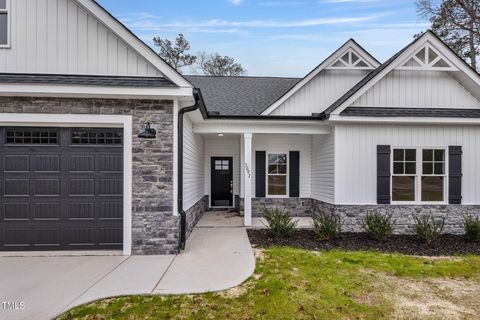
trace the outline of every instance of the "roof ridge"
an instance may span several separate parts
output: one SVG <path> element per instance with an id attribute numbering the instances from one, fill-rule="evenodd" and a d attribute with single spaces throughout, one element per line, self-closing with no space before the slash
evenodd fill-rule
<path id="1" fill-rule="evenodd" d="M 193 77 L 212 78 L 248 78 L 267 79 L 296 79 L 302 79 L 302 77 L 293 77 L 273 76 L 250 76 L 246 75 L 242 76 L 224 76 L 204 75 L 183 75 L 186 77 Z"/>

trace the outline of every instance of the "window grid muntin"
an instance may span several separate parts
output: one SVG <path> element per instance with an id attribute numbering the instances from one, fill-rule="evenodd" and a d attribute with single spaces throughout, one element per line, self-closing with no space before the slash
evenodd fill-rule
<path id="1" fill-rule="evenodd" d="M 230 166 L 229 165 L 229 160 L 215 160 L 215 170 L 224 171 L 228 171 Z"/>
<path id="2" fill-rule="evenodd" d="M 123 145 L 123 129 L 98 129 L 81 128 L 77 129 L 70 129 L 70 143 L 77 146 L 82 145 L 105 145 L 109 146 L 114 145 L 119 146 Z"/>
<path id="3" fill-rule="evenodd" d="M 288 195 L 288 166 L 289 162 L 287 153 L 269 153 L 266 160 L 267 162 L 267 172 L 266 176 L 267 192 L 267 196 L 274 197 L 282 197 Z M 270 193 L 270 178 L 278 178 L 284 179 L 284 186 L 282 186 L 286 192 L 277 194 L 275 193 Z M 279 162 L 279 155 L 285 161 Z M 279 170 L 280 167 L 284 167 L 284 173 Z M 275 170 L 271 172 L 270 167 L 275 167 Z M 272 163 L 271 159 L 274 159 Z"/>
<path id="4" fill-rule="evenodd" d="M 28 128 L 6 128 L 5 131 L 5 143 L 9 145 L 59 145 L 59 131 L 56 129 L 29 128 Z"/>
<path id="5" fill-rule="evenodd" d="M 391 173 L 390 192 L 393 204 L 447 204 L 448 186 L 448 158 L 447 147 L 440 146 L 428 147 L 415 147 L 396 146 L 392 147 L 390 164 L 391 168 Z M 439 150 L 443 151 L 443 175 L 426 175 L 426 177 L 430 177 L 443 176 L 443 201 L 438 201 L 422 200 L 422 187 L 423 167 L 423 150 Z M 394 152 L 399 149 L 408 149 L 415 150 L 416 154 L 416 174 L 394 174 L 394 168 L 395 156 Z M 405 177 L 414 177 L 415 181 L 414 183 L 415 189 L 415 200 L 413 201 L 393 200 L 393 188 L 394 190 L 393 180 L 394 176 Z"/>

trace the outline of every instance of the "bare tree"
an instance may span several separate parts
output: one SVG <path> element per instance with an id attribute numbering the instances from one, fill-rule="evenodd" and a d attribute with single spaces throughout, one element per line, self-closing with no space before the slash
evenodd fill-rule
<path id="1" fill-rule="evenodd" d="M 477 69 L 477 59 L 480 52 L 480 0 L 417 0 L 417 10 L 420 15 L 430 20 L 432 24 L 432 30 L 438 35 L 454 50 L 463 58 L 471 63 L 472 68 Z"/>
<path id="2" fill-rule="evenodd" d="M 185 38 L 183 34 L 179 34 L 176 38 L 174 45 L 169 39 L 161 39 L 160 37 L 156 37 L 153 39 L 155 46 L 160 47 L 159 56 L 165 60 L 168 64 L 181 73 L 181 68 L 187 66 L 193 65 L 196 61 L 197 57 L 188 53 L 191 48 L 189 41 Z"/>
<path id="3" fill-rule="evenodd" d="M 205 75 L 220 76 L 237 76 L 246 74 L 246 70 L 242 66 L 240 63 L 235 62 L 234 58 L 226 56 L 222 56 L 217 53 L 209 54 L 202 52 L 198 54 L 198 65 L 201 70 Z"/>

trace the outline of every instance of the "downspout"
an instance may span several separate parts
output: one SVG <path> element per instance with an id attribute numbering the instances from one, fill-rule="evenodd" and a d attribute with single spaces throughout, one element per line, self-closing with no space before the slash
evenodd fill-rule
<path id="1" fill-rule="evenodd" d="M 186 213 L 183 209 L 183 161 L 184 155 L 183 148 L 184 138 L 183 140 L 184 120 L 184 114 L 190 112 L 197 110 L 200 106 L 200 93 L 199 89 L 194 88 L 193 91 L 193 95 L 195 100 L 195 104 L 191 106 L 180 109 L 178 113 L 178 133 L 177 137 L 178 147 L 178 158 L 177 169 L 178 174 L 177 178 L 178 184 L 177 197 L 178 195 L 177 202 L 178 212 L 180 216 L 181 220 L 180 219 L 181 226 L 179 244 L 179 250 L 181 251 L 185 249 L 186 237 Z"/>

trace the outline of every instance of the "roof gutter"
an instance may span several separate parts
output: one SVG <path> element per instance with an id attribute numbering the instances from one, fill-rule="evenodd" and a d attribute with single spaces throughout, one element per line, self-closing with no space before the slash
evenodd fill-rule
<path id="1" fill-rule="evenodd" d="M 181 251 L 185 249 L 186 237 L 186 213 L 183 209 L 183 164 L 184 154 L 183 150 L 184 138 L 183 131 L 184 133 L 184 115 L 187 113 L 192 112 L 199 109 L 202 111 L 202 105 L 204 110 L 205 110 L 200 90 L 194 87 L 193 91 L 193 95 L 195 100 L 195 104 L 191 106 L 180 109 L 178 113 L 178 135 L 177 139 L 178 143 L 178 157 L 177 170 L 178 174 L 177 179 L 178 179 L 177 188 L 178 186 L 177 195 L 177 207 L 181 220 L 181 224 L 179 242 L 179 250 Z"/>

